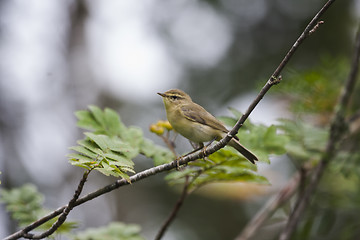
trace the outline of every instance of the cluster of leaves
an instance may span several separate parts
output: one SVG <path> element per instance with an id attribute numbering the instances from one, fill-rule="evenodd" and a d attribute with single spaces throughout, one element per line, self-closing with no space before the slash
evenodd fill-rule
<path id="1" fill-rule="evenodd" d="M 323 57 L 320 65 L 312 68 L 301 71 L 289 70 L 286 74 L 286 79 L 280 88 L 274 89 L 277 91 L 283 96 L 287 96 L 290 101 L 292 113 L 293 112 L 297 114 L 305 113 L 309 114 L 310 113 L 326 119 L 321 119 L 323 123 L 328 123 L 329 116 L 332 112 L 338 97 L 342 82 L 347 76 L 349 66 L 348 61 L 339 59 L 334 59 L 327 57 Z M 322 113 L 321 116 L 317 114 Z"/>
<path id="2" fill-rule="evenodd" d="M 77 141 L 78 145 L 70 148 L 77 152 L 68 155 L 71 164 L 88 169 L 94 169 L 106 175 L 111 175 L 117 177 L 121 177 L 129 181 L 129 176 L 127 172 L 134 173 L 134 164 L 132 159 L 141 154 L 158 161 L 168 161 L 174 158 L 173 154 L 168 150 L 156 145 L 151 141 L 143 137 L 143 133 L 141 129 L 136 127 L 127 127 L 122 123 L 118 114 L 114 111 L 108 108 L 103 111 L 99 108 L 95 106 L 89 106 L 89 110 L 84 110 L 76 112 L 79 127 L 91 131 L 84 133 L 87 138 Z"/>
<path id="3" fill-rule="evenodd" d="M 254 124 L 248 119 L 242 127 L 237 135 L 243 145 L 252 150 L 258 158 L 260 162 L 270 163 L 269 158 L 270 155 L 281 155 L 286 153 L 285 145 L 289 142 L 289 138 L 284 134 L 280 134 L 278 131 L 278 126 L 273 125 L 269 126 L 266 126 L 262 124 Z M 220 120 L 227 125 L 232 127 L 236 124 L 237 120 L 241 118 L 242 113 L 233 108 L 229 108 L 230 112 L 235 116 L 233 117 L 220 117 Z"/>
<path id="4" fill-rule="evenodd" d="M 193 190 L 207 184 L 215 182 L 234 182 L 238 181 L 247 182 L 251 182 L 261 184 L 269 184 L 268 180 L 263 176 L 257 173 L 257 166 L 251 163 L 233 148 L 229 147 L 225 147 L 207 157 L 206 159 L 189 163 L 189 166 L 181 171 L 172 172 L 167 175 L 166 179 L 172 184 L 184 183 L 185 179 L 189 177 L 189 191 Z M 286 135 L 277 133 L 277 127 L 273 125 L 269 127 L 260 124 L 255 125 L 248 121 L 237 135 L 242 143 L 249 149 L 254 149 L 254 154 L 258 156 L 259 161 L 269 163 L 269 154 L 279 155 L 287 153 L 285 147 L 289 140 Z M 232 126 L 242 114 L 234 109 L 230 109 L 235 117 L 222 117 L 221 120 L 226 124 Z"/>
<path id="5" fill-rule="evenodd" d="M 111 240 L 144 240 L 144 238 L 140 236 L 140 228 L 138 225 L 132 224 L 126 224 L 119 222 L 111 222 L 107 227 L 97 228 L 91 228 L 83 232 L 81 232 L 75 235 L 72 239 L 75 240 L 104 240 L 102 239 Z"/>
<path id="6" fill-rule="evenodd" d="M 1 189 L 1 196 L 0 200 L 6 205 L 6 210 L 11 213 L 13 219 L 17 221 L 21 227 L 25 226 L 35 221 L 50 211 L 43 207 L 44 197 L 37 189 L 34 185 L 28 184 L 21 187 L 9 190 Z M 65 221 L 60 227 L 57 231 L 57 233 L 61 233 L 68 232 L 77 226 L 76 222 Z M 57 219 L 56 217 L 40 226 L 39 229 L 49 229 Z"/>
<path id="7" fill-rule="evenodd" d="M 44 197 L 33 184 L 26 184 L 21 187 L 8 190 L 1 189 L 0 194 L 0 201 L 5 203 L 7 211 L 11 213 L 13 219 L 18 221 L 20 227 L 25 227 L 50 212 L 43 207 Z M 141 240 L 145 239 L 139 235 L 140 227 L 133 224 L 126 225 L 122 223 L 115 222 L 106 227 L 89 229 L 83 232 L 81 232 L 75 235 L 69 235 L 72 240 L 89 240 L 106 239 L 110 240 L 114 239 L 131 240 Z M 70 231 L 78 226 L 77 222 L 71 221 L 65 221 L 55 233 L 60 234 L 69 233 Z M 47 230 L 54 224 L 57 219 L 56 217 L 40 226 L 38 230 Z"/>
<path id="8" fill-rule="evenodd" d="M 233 182 L 238 181 L 249 182 L 253 182 L 261 184 L 268 184 L 268 180 L 256 172 L 257 168 L 247 160 L 227 147 L 216 152 L 205 159 L 192 162 L 188 164 L 188 166 L 180 171 L 173 171 L 166 176 L 166 179 L 171 185 L 176 184 L 183 184 L 186 178 L 189 178 L 188 190 L 192 191 L 206 184 L 217 182 Z"/>
<path id="9" fill-rule="evenodd" d="M 360 225 L 358 213 L 360 212 L 360 199 L 359 188 L 360 182 L 359 171 L 360 153 L 351 155 L 343 153 L 335 158 L 324 173 L 320 186 L 313 198 L 312 203 L 306 211 L 306 216 L 299 226 L 294 235 L 294 240 L 307 239 L 357 239 L 360 233 Z M 347 164 L 350 161 L 356 161 L 357 165 Z M 344 174 L 344 168 L 346 169 L 348 174 Z"/>
<path id="10" fill-rule="evenodd" d="M 347 77 L 349 66 L 348 61 L 324 57 L 319 66 L 302 71 L 291 71 L 286 73 L 286 80 L 277 91 L 281 92 L 281 96 L 287 95 L 290 103 L 290 109 L 298 119 L 294 120 L 280 120 L 279 128 L 290 138 L 286 146 L 288 156 L 299 166 L 314 167 L 323 155 L 329 135 L 329 124 L 331 116 L 340 93 L 341 86 Z M 303 220 L 293 235 L 294 239 L 356 239 L 359 234 L 359 220 L 358 216 L 360 196 L 358 189 L 360 182 L 360 155 L 358 146 L 359 134 L 353 136 L 349 135 L 336 151 L 336 155 L 328 165 L 324 173 L 318 189 L 312 198 L 312 203 L 306 212 Z M 359 109 L 359 94 L 354 94 L 348 114 L 352 114 Z"/>
<path id="11" fill-rule="evenodd" d="M 313 125 L 308 124 L 303 121 L 295 121 L 291 120 L 281 119 L 278 128 L 282 130 L 288 137 L 289 141 L 288 141 L 286 146 L 287 154 L 292 160 L 296 161 L 299 165 L 308 162 L 312 162 L 312 165 L 316 164 L 320 159 L 324 151 L 326 143 L 328 139 L 328 130 L 324 128 L 317 127 Z"/>

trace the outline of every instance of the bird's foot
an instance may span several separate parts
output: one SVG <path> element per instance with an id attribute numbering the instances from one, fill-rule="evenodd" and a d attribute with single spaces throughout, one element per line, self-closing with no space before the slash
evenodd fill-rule
<path id="1" fill-rule="evenodd" d="M 185 165 L 185 166 L 181 168 L 180 163 L 180 162 L 186 155 L 182 156 L 177 157 L 175 160 L 174 160 L 176 164 L 176 169 L 177 171 L 181 171 L 186 165 L 187 167 L 187 163 L 183 165 Z"/>

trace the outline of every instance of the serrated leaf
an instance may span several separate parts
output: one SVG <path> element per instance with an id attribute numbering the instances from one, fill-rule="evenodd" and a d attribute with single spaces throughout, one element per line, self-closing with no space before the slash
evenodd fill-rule
<path id="1" fill-rule="evenodd" d="M 101 130 L 101 127 L 90 112 L 85 110 L 83 110 L 75 112 L 75 114 L 78 119 L 77 126 L 84 129 L 95 131 Z"/>
<path id="2" fill-rule="evenodd" d="M 121 137 L 133 147 L 139 147 L 143 140 L 143 134 L 141 129 L 140 128 L 131 126 L 123 133 Z"/>
<path id="3" fill-rule="evenodd" d="M 286 146 L 288 154 L 293 157 L 297 159 L 308 160 L 311 155 L 303 146 L 296 144 L 289 144 Z"/>
<path id="4" fill-rule="evenodd" d="M 266 148 L 266 149 L 270 151 L 269 153 L 277 154 L 280 155 L 286 153 L 285 145 L 289 142 L 288 136 L 277 134 L 277 127 L 274 125 L 270 125 L 272 126 L 268 127 L 263 137 L 264 144 Z"/>
<path id="5" fill-rule="evenodd" d="M 105 125 L 107 130 L 107 134 L 111 136 L 121 136 L 121 133 L 127 130 L 125 126 L 120 120 L 120 118 L 118 114 L 113 110 L 109 108 L 104 109 Z"/>
<path id="6" fill-rule="evenodd" d="M 138 155 L 138 149 L 131 146 L 129 143 L 121 141 L 120 139 L 116 138 L 111 138 L 108 142 L 107 141 L 108 145 L 107 147 L 111 150 L 115 152 L 118 152 L 127 155 L 134 156 L 128 158 L 132 158 Z"/>
<path id="7" fill-rule="evenodd" d="M 296 160 L 305 161 L 310 159 L 314 160 L 319 159 L 325 147 L 328 136 L 327 130 L 312 126 L 302 122 L 297 121 L 293 121 L 283 119 L 279 120 L 282 123 L 278 127 L 283 130 L 288 137 L 291 141 L 285 146 L 289 155 Z"/>
<path id="8" fill-rule="evenodd" d="M 98 135 L 88 132 L 83 133 L 91 140 L 99 146 L 99 147 L 102 151 L 106 151 L 109 150 L 108 144 L 109 145 L 108 137 L 104 135 Z"/>
<path id="9" fill-rule="evenodd" d="M 68 158 L 77 160 L 79 162 L 83 163 L 92 162 L 96 160 L 88 156 L 83 155 L 78 153 L 72 153 L 67 155 Z"/>
<path id="10" fill-rule="evenodd" d="M 140 228 L 138 225 L 132 224 L 128 224 L 126 225 L 122 223 L 118 222 L 114 222 L 105 227 L 97 228 L 91 228 L 86 230 L 86 231 L 78 233 L 73 237 L 73 240 L 104 240 L 106 236 L 106 240 L 143 240 L 145 239 L 140 236 Z"/>
<path id="11" fill-rule="evenodd" d="M 98 123 L 104 130 L 106 125 L 105 118 L 103 112 L 99 107 L 92 105 L 88 106 L 88 107 L 90 110 L 97 123 Z"/>
<path id="12" fill-rule="evenodd" d="M 12 218 L 18 222 L 21 227 L 28 225 L 32 223 L 41 217 L 47 214 L 49 211 L 43 207 L 44 197 L 41 193 L 39 193 L 35 185 L 30 184 L 26 184 L 21 187 L 8 190 L 4 189 L 0 190 L 0 201 L 6 205 L 6 210 L 11 213 Z M 66 232 L 67 233 L 78 224 L 76 222 L 72 222 L 66 221 L 57 229 L 56 233 Z M 49 229 L 54 223 L 58 218 L 55 218 L 39 226 L 39 230 Z"/>
<path id="13" fill-rule="evenodd" d="M 226 149 L 221 149 L 208 157 L 209 160 L 199 160 L 189 163 L 189 165 L 184 171 L 170 173 L 166 178 L 171 184 L 183 183 L 186 177 L 190 177 L 190 190 L 214 182 L 232 182 L 236 181 L 253 182 L 261 184 L 269 184 L 268 180 L 264 177 L 255 172 L 257 170 L 256 165 L 252 164 L 242 156 L 232 150 L 225 148 Z"/>
<path id="14" fill-rule="evenodd" d="M 128 172 L 135 173 L 134 169 L 131 167 L 126 166 L 122 166 L 118 168 L 122 171 L 120 172 Z"/>
<path id="15" fill-rule="evenodd" d="M 75 146 L 68 148 L 72 150 L 73 150 L 79 153 L 92 159 L 96 159 L 98 155 L 99 154 L 95 153 L 94 152 L 89 150 L 89 149 L 82 146 Z"/>
<path id="16" fill-rule="evenodd" d="M 118 176 L 124 179 L 128 182 L 131 183 L 131 179 L 130 179 L 129 175 L 128 175 L 123 172 L 119 172 L 118 174 L 120 175 Z"/>
<path id="17" fill-rule="evenodd" d="M 152 156 L 154 163 L 155 167 L 156 166 L 174 161 L 175 157 L 173 153 L 170 151 L 162 151 L 161 149 L 157 149 L 159 150 Z"/>
<path id="18" fill-rule="evenodd" d="M 96 143 L 87 139 L 81 139 L 83 140 L 78 140 L 77 142 L 79 145 L 84 147 L 90 151 L 91 151 L 98 155 L 101 155 L 103 152 Z"/>
<path id="19" fill-rule="evenodd" d="M 147 157 L 151 157 L 156 154 L 156 149 L 155 144 L 151 141 L 147 139 L 143 139 L 145 140 L 140 144 L 140 151 Z"/>
<path id="20" fill-rule="evenodd" d="M 123 177 L 129 180 L 129 176 L 125 172 L 129 172 L 134 173 L 134 164 L 131 160 L 141 153 L 148 157 L 153 158 L 155 162 L 160 163 L 170 162 L 174 157 L 170 150 L 157 146 L 151 141 L 143 137 L 143 133 L 140 128 L 131 126 L 127 128 L 121 121 L 120 117 L 114 110 L 107 108 L 103 111 L 96 106 L 89 106 L 89 111 L 79 111 L 75 113 L 79 120 L 78 124 L 86 129 L 94 130 L 91 132 L 85 132 L 86 138 L 77 142 L 80 145 L 70 148 L 78 153 L 68 155 L 71 164 L 89 169 L 95 169 L 106 175 L 118 176 Z"/>
<path id="21" fill-rule="evenodd" d="M 194 171 L 195 170 L 190 168 L 186 168 L 179 171 L 173 171 L 169 173 L 165 176 L 165 180 L 169 182 L 171 184 L 176 184 L 183 183 L 186 176 L 192 176 L 196 175 L 196 172 Z"/>
<path id="22" fill-rule="evenodd" d="M 94 168 L 94 170 L 96 170 L 105 175 L 106 176 L 112 176 L 116 177 L 119 175 L 117 175 L 110 170 L 99 167 L 98 168 Z"/>
<path id="23" fill-rule="evenodd" d="M 134 164 L 131 160 L 124 157 L 118 154 L 110 153 L 106 153 L 103 155 L 107 158 L 115 161 L 117 166 L 125 166 L 132 167 Z"/>

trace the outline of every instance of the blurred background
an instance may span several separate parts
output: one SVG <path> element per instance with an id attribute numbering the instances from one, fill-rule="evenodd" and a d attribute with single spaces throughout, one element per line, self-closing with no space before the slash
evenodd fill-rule
<path id="1" fill-rule="evenodd" d="M 110 107 L 118 111 L 124 124 L 141 126 L 147 137 L 162 145 L 158 137 L 148 131 L 148 125 L 166 117 L 161 98 L 155 93 L 178 87 L 189 93 L 195 101 L 217 116 L 230 114 L 226 108 L 230 106 L 244 112 L 261 87 L 265 83 L 306 25 L 325 1 L 299 0 L 169 0 L 165 1 L 151 0 L 65 0 L 59 1 L 37 0 L 0 0 L 0 170 L 1 188 L 12 188 L 33 182 L 46 197 L 45 206 L 51 210 L 68 203 L 84 170 L 70 166 L 65 156 L 71 151 L 67 147 L 75 145 L 77 139 L 83 138 L 82 131 L 76 127 L 76 119 L 73 113 L 92 104 L 102 107 Z M 272 186 L 248 186 L 244 189 L 241 185 L 221 186 L 222 192 L 215 188 L 202 191 L 189 197 L 175 222 L 166 234 L 164 239 L 233 239 L 267 199 L 285 184 L 294 169 L 283 157 L 272 161 L 271 167 L 260 164 L 260 171 L 271 180 Z M 112 192 L 78 207 L 70 215 L 70 219 L 81 221 L 80 230 L 107 225 L 111 221 L 140 224 L 144 238 L 152 239 L 170 212 L 180 192 L 166 185 L 163 173 Z M 292 59 L 287 69 L 306 69 L 317 65 L 324 56 L 335 58 L 349 58 L 360 12 L 360 1 L 345 0 L 335 2 L 322 18 L 325 22 L 311 38 L 306 41 Z M 268 125 L 276 122 L 276 118 L 289 117 L 286 107 L 286 102 L 269 94 L 249 118 L 254 122 Z M 93 173 L 84 188 L 84 193 L 88 193 L 116 180 Z M 0 238 L 15 231 L 16 225 L 5 212 L 4 206 L 0 206 Z M 142 157 L 136 159 L 137 171 L 153 166 L 152 160 Z M 190 150 L 191 146 L 179 137 L 178 142 L 178 152 Z M 286 70 L 282 76 L 286 80 Z"/>

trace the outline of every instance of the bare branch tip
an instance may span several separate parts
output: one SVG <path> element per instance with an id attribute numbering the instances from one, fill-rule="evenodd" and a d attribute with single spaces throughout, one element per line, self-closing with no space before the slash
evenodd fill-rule
<path id="1" fill-rule="evenodd" d="M 320 25 L 324 24 L 324 21 L 320 20 L 322 21 L 318 21 L 316 25 L 309 31 L 309 35 L 314 33 L 319 27 Z"/>

